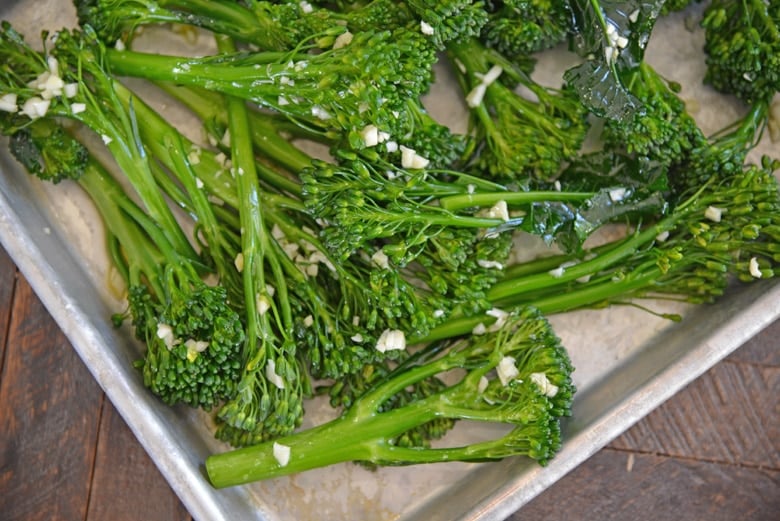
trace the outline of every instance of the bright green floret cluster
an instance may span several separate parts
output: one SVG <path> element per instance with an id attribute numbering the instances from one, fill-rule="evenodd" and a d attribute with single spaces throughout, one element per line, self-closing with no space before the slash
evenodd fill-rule
<path id="1" fill-rule="evenodd" d="M 507 318 L 501 327 L 472 341 L 456 342 L 445 351 L 423 351 L 402 372 L 393 373 L 354 402 L 343 416 L 326 424 L 270 442 L 211 457 L 206 462 L 207 473 L 214 486 L 224 487 L 293 473 L 345 461 L 358 461 L 386 465 L 415 464 L 448 461 L 484 461 L 502 459 L 511 455 L 524 454 L 544 464 L 559 449 L 561 441 L 559 418 L 569 414 L 574 387 L 569 376 L 572 368 L 568 356 L 546 320 L 535 311 L 521 310 Z M 417 426 L 443 418 L 505 424 L 510 428 L 506 434 L 458 447 L 410 447 L 396 443 L 397 437 Z M 465 368 L 465 374 L 456 382 L 417 400 L 383 411 L 384 402 L 411 385 L 451 370 Z M 277 450 L 280 445 L 289 450 L 289 460 L 281 462 Z"/>
<path id="2" fill-rule="evenodd" d="M 705 31 L 705 45 L 707 72 L 705 80 L 721 91 L 735 95 L 749 103 L 771 100 L 774 95 L 780 91 L 780 5 L 776 2 L 766 2 L 762 0 L 715 0 L 706 7 L 701 24 Z"/>

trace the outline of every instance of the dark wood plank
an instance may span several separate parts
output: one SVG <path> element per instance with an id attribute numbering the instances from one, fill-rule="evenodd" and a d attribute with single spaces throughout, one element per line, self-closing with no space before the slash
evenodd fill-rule
<path id="1" fill-rule="evenodd" d="M 0 384 L 0 492 L 0 516 L 4 521 L 67 520 L 85 519 L 99 419 L 101 390 L 24 279 L 19 277 L 14 294 L 14 307 L 8 332 L 6 359 Z"/>
<path id="2" fill-rule="evenodd" d="M 93 483 L 87 521 L 101 521 L 105 520 L 120 521 L 164 521 L 191 520 L 190 516 L 161 474 L 114 407 L 106 400 L 102 417 L 97 449 Z"/>
<path id="3" fill-rule="evenodd" d="M 617 521 L 653 521 L 664 520 L 687 521 L 775 521 L 780 510 L 780 472 L 776 471 L 645 454 L 636 454 L 605 448 L 510 517 L 508 521 L 559 521 L 582 520 Z"/>
<path id="4" fill-rule="evenodd" d="M 773 366 L 780 366 L 780 331 L 780 319 L 778 319 L 733 353 L 727 359 L 728 361 Z"/>
<path id="5" fill-rule="evenodd" d="M 11 312 L 11 306 L 16 277 L 16 268 L 5 250 L 0 245 L 0 379 L 2 376 L 2 372 L 4 356 L 6 345 L 6 338 Z"/>
<path id="6" fill-rule="evenodd" d="M 780 403 L 777 398 L 780 394 L 780 367 L 726 362 L 717 365 L 610 444 L 614 448 L 760 467 L 776 470 L 780 469 Z"/>

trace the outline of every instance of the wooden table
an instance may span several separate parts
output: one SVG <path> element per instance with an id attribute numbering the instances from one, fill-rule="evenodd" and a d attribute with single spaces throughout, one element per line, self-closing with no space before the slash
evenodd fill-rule
<path id="1" fill-rule="evenodd" d="M 599 520 L 708 521 L 774 521 L 780 519 L 780 349 L 780 324 L 779 320 L 511 517 L 513 521 Z M 191 518 L 59 330 L 5 252 L 0 248 L 0 520 L 175 521 Z"/>

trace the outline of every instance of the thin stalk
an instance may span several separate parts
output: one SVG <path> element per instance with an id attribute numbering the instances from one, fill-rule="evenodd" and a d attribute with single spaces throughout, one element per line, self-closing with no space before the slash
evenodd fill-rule
<path id="1" fill-rule="evenodd" d="M 484 207 L 493 205 L 500 201 L 504 201 L 509 205 L 519 205 L 548 202 L 579 202 L 587 200 L 595 195 L 591 192 L 570 192 L 548 191 L 532 191 L 530 192 L 503 192 L 485 193 L 463 194 L 443 197 L 438 200 L 440 206 L 445 209 L 454 211 L 472 207 Z"/>
<path id="2" fill-rule="evenodd" d="M 388 443 L 392 438 L 435 418 L 428 400 L 421 400 L 406 407 L 367 417 L 357 418 L 353 415 L 347 415 L 317 427 L 277 439 L 275 443 L 263 443 L 207 457 L 205 466 L 210 481 L 215 487 L 220 488 L 297 473 L 312 469 L 349 461 L 376 461 L 375 446 Z M 290 461 L 282 467 L 274 455 L 274 448 L 278 445 L 290 448 Z"/>
<path id="3" fill-rule="evenodd" d="M 280 135 L 279 123 L 272 117 L 256 110 L 248 110 L 252 139 L 258 152 L 264 156 L 278 163 L 295 174 L 310 165 L 311 157 Z M 227 128 L 227 120 L 223 100 L 215 93 L 195 88 L 184 87 L 167 83 L 159 83 L 161 88 L 183 104 L 205 122 L 215 121 L 222 127 Z M 300 192 L 299 188 L 292 193 Z"/>
<path id="4" fill-rule="evenodd" d="M 142 275 L 158 295 L 164 295 L 164 290 L 160 279 L 158 266 L 165 262 L 167 255 L 160 249 L 158 244 L 153 243 L 137 223 L 128 216 L 126 209 L 132 211 L 131 207 L 135 205 L 113 179 L 96 160 L 91 158 L 78 182 L 89 196 L 100 214 L 109 234 L 114 236 L 123 250 L 132 252 L 132 261 L 128 266 L 126 262 L 117 265 L 128 267 L 127 271 L 123 270 L 128 286 L 142 283 Z M 158 243 L 166 244 L 165 240 L 158 236 Z"/>

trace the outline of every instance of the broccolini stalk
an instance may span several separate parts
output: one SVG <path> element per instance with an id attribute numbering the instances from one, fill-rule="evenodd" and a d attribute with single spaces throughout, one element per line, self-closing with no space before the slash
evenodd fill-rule
<path id="1" fill-rule="evenodd" d="M 723 294 L 731 275 L 747 282 L 780 274 L 780 216 L 780 197 L 773 171 L 778 169 L 778 162 L 765 159 L 762 165 L 748 165 L 738 172 L 709 179 L 703 186 L 683 199 L 669 214 L 654 223 L 642 224 L 624 238 L 604 245 L 578 256 L 564 255 L 519 265 L 487 292 L 487 299 L 499 308 L 520 305 L 533 306 L 547 314 L 588 307 L 601 307 L 638 298 L 669 298 L 695 303 L 711 302 Z M 468 332 L 481 323 L 491 324 L 493 317 L 474 317 L 450 320 L 434 329 L 425 340 L 434 340 Z"/>
<path id="2" fill-rule="evenodd" d="M 771 100 L 776 93 L 780 92 L 780 5 L 775 1 L 752 0 L 717 0 L 710 3 L 705 9 L 701 24 L 705 31 L 705 49 L 707 69 L 705 80 L 718 90 L 732 94 L 749 103 Z"/>
<path id="3" fill-rule="evenodd" d="M 263 50 L 282 51 L 293 49 L 303 40 L 316 36 L 315 45 L 324 48 L 349 39 L 351 32 L 380 31 L 406 26 L 419 30 L 420 21 L 403 2 L 392 0 L 374 0 L 348 10 L 332 10 L 307 2 L 277 2 L 250 0 L 242 3 L 229 0 L 75 0 L 80 24 L 93 26 L 106 44 L 131 38 L 135 29 L 147 24 L 174 23 L 185 24 L 198 27 L 254 45 Z M 445 17 L 440 21 L 452 27 L 461 26 Z"/>
<path id="4" fill-rule="evenodd" d="M 104 142 L 126 177 L 130 181 L 152 219 L 158 222 L 175 248 L 185 256 L 196 259 L 197 255 L 156 186 L 150 164 L 143 148 L 138 142 L 137 123 L 131 104 L 128 111 L 120 102 L 114 89 L 114 80 L 103 67 L 103 48 L 87 33 L 62 31 L 57 34 L 50 53 L 35 52 L 7 22 L 3 22 L 0 31 L 0 57 L 7 66 L 0 75 L 0 92 L 13 98 L 16 106 L 12 112 L 16 117 L 17 125 L 22 126 L 33 119 L 62 117 L 78 121 L 93 130 Z"/>
<path id="5" fill-rule="evenodd" d="M 244 365 L 242 375 L 237 385 L 237 393 L 218 412 L 219 419 L 230 427 L 250 432 L 255 436 L 273 437 L 290 433 L 299 425 L 303 414 L 303 401 L 306 384 L 302 379 L 295 356 L 295 343 L 292 330 L 293 320 L 284 273 L 273 245 L 274 241 L 260 207 L 262 201 L 255 166 L 255 162 L 244 101 L 229 95 L 226 99 L 231 141 L 232 174 L 235 180 L 241 231 L 241 250 L 236 262 L 243 279 L 246 340 L 242 356 Z M 234 47 L 231 41 L 221 36 L 218 41 L 221 52 L 234 52 Z"/>
<path id="6" fill-rule="evenodd" d="M 80 25 L 91 25 L 107 45 L 132 35 L 136 28 L 147 24 L 175 23 L 193 25 L 249 43 L 253 43 L 266 50 L 283 51 L 295 47 L 299 42 L 326 27 L 319 18 L 306 13 L 299 2 L 276 3 L 251 0 L 247 6 L 231 0 L 75 0 Z"/>
<path id="7" fill-rule="evenodd" d="M 257 155 L 271 160 L 285 169 L 293 175 L 310 165 L 311 157 L 281 135 L 289 129 L 277 116 L 256 110 L 248 110 L 252 138 Z M 203 89 L 191 88 L 165 83 L 161 83 L 160 87 L 198 116 L 210 136 L 218 142 L 224 138 L 227 127 L 227 118 L 224 108 L 224 101 L 221 95 Z M 293 128 L 301 132 L 301 137 L 315 139 L 319 135 L 307 133 L 299 125 Z M 282 188 L 294 194 L 298 194 L 301 188 L 286 184 Z M 267 171 L 257 173 L 262 176 Z"/>
<path id="8" fill-rule="evenodd" d="M 432 78 L 431 67 L 436 58 L 433 48 L 419 33 L 403 30 L 370 33 L 356 33 L 348 44 L 312 54 L 304 41 L 296 50 L 285 53 L 272 52 L 240 53 L 200 58 L 168 56 L 125 51 L 107 50 L 108 61 L 114 73 L 205 88 L 254 102 L 264 107 L 273 109 L 309 127 L 359 133 L 370 120 L 379 128 L 388 126 L 407 99 L 418 97 L 427 90 Z"/>
<path id="9" fill-rule="evenodd" d="M 450 43 L 448 51 L 456 65 L 455 69 L 465 93 L 467 104 L 472 108 L 472 119 L 478 141 L 483 143 L 475 158 L 476 165 L 498 180 L 526 180 L 530 178 L 546 180 L 553 178 L 566 161 L 576 156 L 588 130 L 587 111 L 573 92 L 566 89 L 557 90 L 539 85 L 494 49 L 489 49 L 475 39 L 466 39 Z M 528 99 L 512 89 L 519 85 L 529 90 L 534 99 Z"/>
<path id="10" fill-rule="evenodd" d="M 233 196 L 232 186 L 227 187 L 215 179 L 224 168 L 213 157 L 191 142 L 122 84 L 116 82 L 114 88 L 118 98 L 128 109 L 132 108 L 137 118 L 138 133 L 150 158 L 156 161 L 152 164 L 158 189 L 167 193 L 176 204 L 186 210 L 193 219 L 195 227 L 193 235 L 200 248 L 201 256 L 216 274 L 228 293 L 232 305 L 238 306 L 242 299 L 241 284 L 233 262 L 237 248 L 237 235 L 229 233 L 230 229 L 221 221 L 222 217 L 218 216 L 219 211 L 209 195 L 228 197 Z"/>
<path id="11" fill-rule="evenodd" d="M 239 317 L 228 305 L 225 288 L 218 286 L 207 286 L 197 273 L 201 268 L 175 250 L 160 224 L 152 219 L 137 206 L 97 160 L 92 157 L 80 143 L 70 136 L 50 118 L 40 118 L 11 135 L 11 152 L 33 175 L 56 182 L 64 174 L 77 181 L 93 201 L 112 240 L 118 242 L 120 250 L 114 258 L 119 272 L 124 276 L 128 291 L 129 311 L 137 337 L 145 343 L 146 351 L 137 365 L 141 368 L 145 385 L 168 404 L 182 403 L 208 409 L 233 394 L 240 367 L 239 353 L 244 335 Z M 125 317 L 119 316 L 114 319 L 120 323 Z"/>
<path id="12" fill-rule="evenodd" d="M 225 487 L 294 473 L 347 461 L 358 461 L 389 465 L 459 461 L 486 461 L 521 455 L 531 457 L 544 465 L 560 448 L 560 418 L 570 414 L 571 399 L 575 390 L 570 377 L 572 367 L 568 357 L 547 321 L 535 311 L 525 309 L 509 316 L 503 326 L 486 335 L 453 342 L 447 349 L 433 351 L 431 355 L 380 382 L 359 398 L 337 420 L 269 442 L 209 457 L 206 462 L 207 475 L 214 486 Z M 508 433 L 456 447 L 409 447 L 394 443 L 398 436 L 439 417 L 502 424 L 512 427 Z M 443 387 L 440 391 L 385 411 L 382 406 L 396 394 L 421 381 L 454 369 L 464 369 L 465 373 L 459 381 Z"/>
<path id="13" fill-rule="evenodd" d="M 571 203 L 570 214 L 576 214 L 576 205 L 593 197 L 595 193 L 581 192 L 570 193 L 553 191 L 515 191 L 500 185 L 458 172 L 399 168 L 374 155 L 340 152 L 338 165 L 315 160 L 310 167 L 300 174 L 305 202 L 313 216 L 328 224 L 323 230 L 323 239 L 326 245 L 338 258 L 343 259 L 379 239 L 385 240 L 382 250 L 394 263 L 403 266 L 414 260 L 422 245 L 447 229 L 467 228 L 477 235 L 491 235 L 518 228 L 549 233 L 544 226 L 536 227 L 549 205 Z M 520 217 L 512 217 L 509 211 L 522 210 Z"/>

